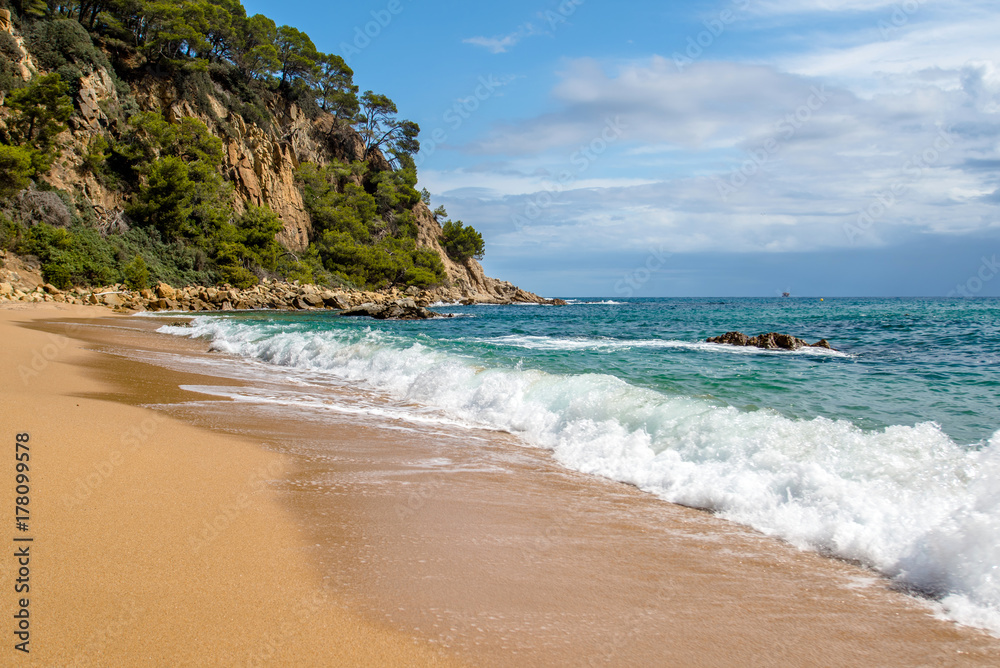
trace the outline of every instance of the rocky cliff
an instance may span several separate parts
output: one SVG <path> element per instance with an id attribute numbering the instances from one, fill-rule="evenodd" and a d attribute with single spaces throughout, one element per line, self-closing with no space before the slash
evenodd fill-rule
<path id="1" fill-rule="evenodd" d="M 44 178 L 51 186 L 81 195 L 94 206 L 100 227 L 110 231 L 123 218 L 124 202 L 120 191 L 107 188 L 83 163 L 92 143 L 106 132 L 115 133 L 124 119 L 123 104 L 138 105 L 139 110 L 159 112 L 172 122 L 187 117 L 199 119 L 224 143 L 224 175 L 233 185 L 236 210 L 241 211 L 246 203 L 268 206 L 278 214 L 284 227 L 278 238 L 292 252 L 304 251 L 310 240 L 311 222 L 294 175 L 300 164 L 310 162 L 324 165 L 336 160 L 349 163 L 364 158 L 363 138 L 350 126 L 325 113 L 308 115 L 297 105 L 279 97 L 267 103 L 268 117 L 263 125 L 251 123 L 233 111 L 228 92 L 216 84 L 215 90 L 200 96 L 197 105 L 180 93 L 173 78 L 148 73 L 127 83 L 133 100 L 121 100 L 122 85 L 103 67 L 81 78 L 75 98 L 76 113 L 70 120 L 68 130 L 59 137 L 62 154 Z M 508 282 L 486 277 L 480 264 L 472 259 L 457 263 L 446 254 L 439 241 L 442 229 L 427 206 L 421 201 L 412 208 L 418 225 L 417 246 L 431 248 L 442 258 L 448 282 L 435 290 L 441 300 L 501 303 L 514 301 L 543 302 L 542 298 L 522 290 Z M 37 68 L 26 49 L 20 65 L 25 79 Z M 377 151 L 368 160 L 374 170 L 390 169 L 385 157 Z M 24 40 L 15 35 L 18 44 L 23 49 Z M 14 32 L 8 23 L 7 32 Z"/>

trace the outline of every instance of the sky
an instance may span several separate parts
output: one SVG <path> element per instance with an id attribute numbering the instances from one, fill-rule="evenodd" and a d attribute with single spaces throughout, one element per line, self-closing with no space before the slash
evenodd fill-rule
<path id="1" fill-rule="evenodd" d="M 252 2 L 245 8 L 307 32 L 321 51 L 344 55 L 360 88 L 390 95 L 404 117 L 420 124 L 419 185 L 432 193 L 432 204 L 481 231 L 486 242 L 485 272 L 546 296 L 806 296 L 999 296 L 1000 284 L 1000 7 L 994 0 L 730 0 L 692 1 L 510 0 L 500 3 L 405 0 Z"/>

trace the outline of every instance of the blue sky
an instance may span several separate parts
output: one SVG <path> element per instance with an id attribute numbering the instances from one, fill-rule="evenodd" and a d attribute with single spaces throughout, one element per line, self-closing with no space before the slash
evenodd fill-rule
<path id="1" fill-rule="evenodd" d="M 487 240 L 486 272 L 542 294 L 568 296 L 771 296 L 787 290 L 797 295 L 1000 296 L 1000 169 L 1000 7 L 984 0 L 738 0 L 610 3 L 597 0 L 510 0 L 500 3 L 375 0 L 348 3 L 244 2 L 247 9 L 307 31 L 320 50 L 345 55 L 361 88 L 386 93 L 397 102 L 402 116 L 421 124 L 420 184 L 455 218 L 476 226 Z"/>

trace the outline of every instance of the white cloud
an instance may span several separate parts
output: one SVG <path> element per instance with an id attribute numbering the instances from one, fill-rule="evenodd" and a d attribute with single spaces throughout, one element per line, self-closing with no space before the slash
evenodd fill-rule
<path id="1" fill-rule="evenodd" d="M 761 15 L 791 15 L 821 12 L 828 13 L 859 12 L 872 12 L 899 5 L 902 0 L 765 0 L 754 2 L 747 0 L 733 0 L 734 4 Z M 925 4 L 933 0 L 910 0 L 914 3 Z"/>
<path id="2" fill-rule="evenodd" d="M 544 33 L 531 23 L 525 23 L 509 34 L 490 37 L 478 36 L 461 40 L 465 43 L 485 48 L 492 53 L 497 54 L 506 52 L 526 37 Z"/>
<path id="3" fill-rule="evenodd" d="M 699 63 L 680 72 L 665 58 L 655 57 L 646 62 L 622 64 L 610 74 L 596 61 L 586 59 L 569 62 L 552 94 L 561 107 L 560 111 L 518 123 L 498 126 L 492 135 L 469 147 L 472 151 L 489 154 L 534 155 L 561 147 L 569 151 L 600 136 L 609 120 L 622 119 L 624 141 L 639 142 L 640 148 L 654 145 L 703 149 L 736 145 L 746 136 L 766 132 L 788 115 L 821 96 L 850 103 L 855 97 L 845 91 L 826 89 L 820 83 L 780 72 L 771 67 L 725 63 Z"/>
<path id="4" fill-rule="evenodd" d="M 863 98 L 842 87 L 768 66 L 712 62 L 698 63 L 680 72 L 666 59 L 655 57 L 645 61 L 606 65 L 590 59 L 568 62 L 552 92 L 558 111 L 495 128 L 491 135 L 467 148 L 491 159 L 476 169 L 421 172 L 454 209 L 490 232 L 491 244 L 500 247 L 543 245 L 553 251 L 564 245 L 599 250 L 666 245 L 675 251 L 798 251 L 891 244 L 927 232 L 959 234 L 990 228 L 1000 223 L 994 195 L 1000 185 L 1000 77 L 992 59 L 971 62 L 956 71 L 930 70 L 910 87 Z M 573 156 L 600 134 L 609 118 L 620 118 L 625 129 L 620 140 L 580 171 Z M 563 187 L 552 189 L 560 170 L 571 175 Z"/>
<path id="5" fill-rule="evenodd" d="M 925 1 L 909 13 L 902 11 L 902 3 L 893 3 L 893 8 L 875 17 L 867 27 L 850 35 L 834 32 L 828 33 L 811 51 L 788 53 L 771 61 L 778 69 L 803 76 L 820 77 L 867 97 L 880 93 L 905 91 L 917 86 L 930 84 L 945 88 L 959 88 L 958 72 L 971 61 L 990 60 L 1000 62 L 1000 43 L 995 39 L 1000 27 L 1000 16 L 993 5 L 984 5 L 980 2 L 963 2 L 947 6 Z"/>

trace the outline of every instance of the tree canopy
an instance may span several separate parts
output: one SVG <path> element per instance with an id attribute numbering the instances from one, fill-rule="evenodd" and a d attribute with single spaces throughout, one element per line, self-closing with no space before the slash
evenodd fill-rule
<path id="1" fill-rule="evenodd" d="M 365 157 L 369 156 L 374 149 L 380 149 L 394 157 L 398 161 L 398 156 L 411 156 L 419 151 L 419 142 L 417 138 L 420 128 L 415 122 L 397 119 L 398 110 L 394 102 L 386 96 L 367 90 L 360 99 L 361 113 L 358 119 L 358 129 L 365 143 Z"/>
<path id="2" fill-rule="evenodd" d="M 61 193 L 74 222 L 63 230 L 17 218 L 10 228 L 0 212 L 0 246 L 14 238 L 43 261 L 43 273 L 58 285 L 124 280 L 135 287 L 159 279 L 251 285 L 267 275 L 332 283 L 345 282 L 360 286 L 431 285 L 446 280 L 441 258 L 431 249 L 417 247 L 417 219 L 412 208 L 430 194 L 418 192 L 414 155 L 419 149 L 419 125 L 401 117 L 390 97 L 368 90 L 361 96 L 352 70 L 341 56 L 321 52 L 305 32 L 259 14 L 248 16 L 240 0 L 7 0 L 14 7 L 18 26 L 41 71 L 52 72 L 26 83 L 21 78 L 21 46 L 0 36 L 0 90 L 10 111 L 0 135 L 0 198 L 30 187 L 31 180 L 48 170 L 59 153 L 57 135 L 66 130 L 83 77 L 101 68 L 109 72 L 120 96 L 114 108 L 104 108 L 108 121 L 79 147 L 81 168 L 121 195 L 124 212 L 111 235 L 104 214 L 77 208 L 86 195 Z M 222 169 L 224 144 L 200 121 L 141 111 L 126 81 L 146 76 L 173 77 L 178 93 L 215 120 L 218 132 L 229 133 L 229 119 L 214 111 L 219 104 L 265 129 L 271 121 L 269 102 L 282 98 L 297 103 L 309 117 L 326 111 L 342 125 L 354 125 L 364 141 L 364 154 L 353 164 L 302 165 L 298 176 L 313 229 L 307 251 L 293 255 L 276 241 L 283 223 L 270 208 L 240 205 Z M 458 221 L 443 240 L 453 258 L 482 257 L 482 237 Z M 380 152 L 388 159 L 391 169 L 371 158 Z M 24 227 L 13 237 L 4 230 Z"/>

